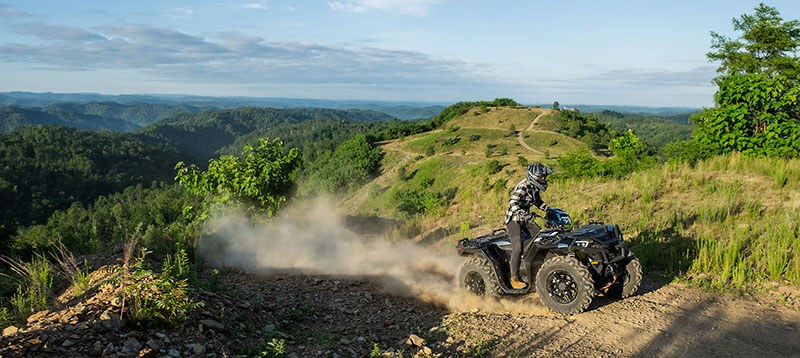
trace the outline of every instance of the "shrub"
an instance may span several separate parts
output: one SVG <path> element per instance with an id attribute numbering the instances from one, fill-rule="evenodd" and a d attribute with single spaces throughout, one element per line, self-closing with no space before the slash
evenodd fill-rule
<path id="1" fill-rule="evenodd" d="M 501 171 L 504 166 L 505 165 L 501 164 L 498 160 L 490 160 L 485 163 L 485 167 L 488 174 L 491 175 L 495 174 Z"/>
<path id="2" fill-rule="evenodd" d="M 24 318 L 36 312 L 46 309 L 50 303 L 54 274 L 53 266 L 47 259 L 40 255 L 35 255 L 30 262 L 15 261 L 6 257 L 2 257 L 2 261 L 9 265 L 13 272 L 19 275 L 20 282 L 17 288 L 16 294 L 12 296 L 11 303 L 15 311 L 15 315 L 19 318 Z"/>
<path id="3" fill-rule="evenodd" d="M 522 156 L 518 156 L 517 161 L 517 165 L 521 167 L 526 167 L 529 165 L 529 161 L 524 157 Z"/>
<path id="4" fill-rule="evenodd" d="M 120 291 L 123 302 L 123 314 L 127 314 L 128 318 L 140 325 L 147 327 L 152 327 L 166 324 L 171 325 L 184 321 L 190 311 L 203 306 L 202 302 L 195 302 L 188 295 L 188 285 L 186 279 L 179 279 L 172 276 L 175 263 L 169 264 L 170 269 L 163 271 L 161 275 L 157 275 L 145 267 L 145 257 L 149 251 L 141 247 L 140 255 L 129 266 L 128 259 L 122 269 L 121 282 L 122 290 Z M 128 250 L 133 250 L 131 244 Z"/>

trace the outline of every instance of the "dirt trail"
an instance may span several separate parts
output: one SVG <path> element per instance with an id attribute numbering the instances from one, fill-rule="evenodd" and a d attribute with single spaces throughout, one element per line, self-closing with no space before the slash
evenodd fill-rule
<path id="1" fill-rule="evenodd" d="M 753 301 L 711 294 L 679 284 L 664 284 L 647 280 L 638 294 L 625 300 L 617 301 L 598 297 L 587 312 L 572 316 L 561 316 L 545 311 L 534 294 L 513 303 L 515 312 L 470 310 L 463 312 L 448 310 L 415 297 L 405 297 L 387 292 L 384 287 L 364 278 L 336 278 L 313 276 L 260 276 L 242 278 L 236 281 L 251 284 L 250 289 L 272 299 L 269 310 L 277 312 L 296 309 L 299 304 L 314 314 L 298 326 L 284 326 L 288 331 L 303 332 L 306 341 L 289 345 L 289 351 L 299 356 L 329 356 L 333 353 L 365 356 L 377 346 L 384 352 L 404 352 L 403 356 L 423 355 L 427 352 L 449 356 L 557 356 L 561 357 L 610 356 L 676 357 L 697 356 L 742 356 L 779 357 L 800 355 L 800 312 L 782 306 L 772 307 Z M 425 340 L 424 349 L 403 342 L 413 333 Z M 364 337 L 363 344 L 343 344 L 356 337 Z M 333 344 L 317 344 L 318 337 L 327 337 Z"/>
<path id="2" fill-rule="evenodd" d="M 544 111 L 538 115 L 534 118 L 526 129 L 517 133 L 517 138 L 520 145 L 529 150 L 540 155 L 544 155 L 546 154 L 531 147 L 524 141 L 523 137 L 523 133 L 527 131 L 532 131 L 534 126 L 539 122 L 540 118 L 549 113 L 548 111 Z"/>

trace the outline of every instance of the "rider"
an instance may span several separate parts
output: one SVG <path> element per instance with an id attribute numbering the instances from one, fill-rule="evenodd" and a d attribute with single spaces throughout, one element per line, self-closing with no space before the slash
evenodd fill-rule
<path id="1" fill-rule="evenodd" d="M 534 216 L 529 212 L 532 205 L 546 212 L 548 207 L 541 198 L 540 192 L 547 190 L 547 176 L 555 172 L 542 163 L 532 163 L 527 168 L 526 178 L 516 185 L 510 199 L 504 223 L 506 225 L 511 238 L 512 250 L 510 266 L 511 276 L 510 285 L 515 289 L 522 289 L 527 287 L 526 283 L 520 279 L 519 272 L 522 250 L 521 232 L 526 232 L 532 239 L 542 229 L 532 220 Z"/>

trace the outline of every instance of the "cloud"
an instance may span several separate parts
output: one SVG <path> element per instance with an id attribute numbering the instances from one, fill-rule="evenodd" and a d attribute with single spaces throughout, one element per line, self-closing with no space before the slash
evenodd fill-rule
<path id="1" fill-rule="evenodd" d="M 250 2 L 242 5 L 241 7 L 247 9 L 260 10 L 264 10 L 268 9 L 268 3 L 266 2 Z"/>
<path id="2" fill-rule="evenodd" d="M 430 8 L 438 4 L 441 0 L 353 0 L 349 1 L 333 1 L 328 3 L 329 8 L 335 11 L 362 13 L 366 13 L 374 11 L 387 12 L 402 15 L 407 15 L 423 17 L 428 15 Z"/>
<path id="3" fill-rule="evenodd" d="M 6 4 L 0 4 L 0 18 L 17 18 L 26 16 L 28 15 L 11 6 Z"/>
<path id="4" fill-rule="evenodd" d="M 712 80 L 716 75 L 714 66 L 703 65 L 683 70 L 647 69 L 627 69 L 623 70 L 617 69 L 603 71 L 596 75 L 585 78 L 586 81 L 607 83 L 611 85 L 622 85 L 635 88 L 644 87 L 650 88 L 655 87 L 705 87 L 709 86 Z"/>
<path id="5" fill-rule="evenodd" d="M 421 52 L 386 49 L 354 45 L 328 45 L 311 42 L 271 42 L 259 36 L 249 36 L 237 33 L 222 33 L 206 38 L 170 29 L 137 24 L 103 26 L 90 30 L 64 26 L 29 25 L 16 26 L 15 31 L 38 37 L 42 43 L 34 45 L 0 43 L 0 61 L 46 64 L 58 69 L 75 70 L 123 69 L 141 71 L 159 79 L 190 82 L 257 84 L 279 84 L 384 86 L 476 86 L 488 77 L 482 75 L 481 65 L 457 60 L 436 58 Z"/>
<path id="6" fill-rule="evenodd" d="M 14 29 L 17 33 L 36 37 L 48 40 L 73 41 L 83 42 L 84 41 L 91 41 L 106 40 L 106 38 L 98 34 L 90 32 L 84 29 L 70 26 L 58 25 L 48 25 L 40 23 L 29 23 L 16 26 Z"/>
<path id="7" fill-rule="evenodd" d="M 166 17 L 172 20 L 176 20 L 191 17 L 194 15 L 194 10 L 191 8 L 174 8 L 169 10 L 168 10 L 166 14 L 165 15 Z"/>

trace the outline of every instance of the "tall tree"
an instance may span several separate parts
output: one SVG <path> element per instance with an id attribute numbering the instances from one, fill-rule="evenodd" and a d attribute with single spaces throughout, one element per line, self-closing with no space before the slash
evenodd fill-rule
<path id="1" fill-rule="evenodd" d="M 697 124 L 695 135 L 696 141 L 709 147 L 716 152 L 740 151 L 747 154 L 762 155 L 799 156 L 800 152 L 800 61 L 795 52 L 800 48 L 800 23 L 796 20 L 784 22 L 777 9 L 762 4 L 756 7 L 753 15 L 746 14 L 733 21 L 734 29 L 742 32 L 741 39 L 733 40 L 712 32 L 714 51 L 708 53 L 709 61 L 721 61 L 718 71 L 722 74 L 714 80 L 720 88 L 715 96 L 715 106 L 704 110 L 693 116 L 692 120 Z"/>
<path id="2" fill-rule="evenodd" d="M 732 20 L 734 30 L 742 32 L 740 39 L 732 39 L 712 31 L 712 51 L 706 54 L 710 61 L 719 61 L 720 65 L 717 70 L 721 75 L 764 74 L 769 76 L 784 75 L 792 79 L 797 79 L 800 72 L 800 60 L 796 57 L 796 52 L 800 46 L 800 24 L 799 20 L 784 21 L 777 9 L 761 3 L 755 10 L 755 14 L 744 14 Z"/>

